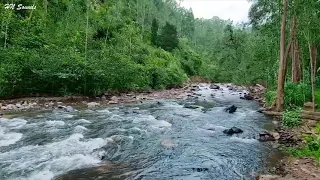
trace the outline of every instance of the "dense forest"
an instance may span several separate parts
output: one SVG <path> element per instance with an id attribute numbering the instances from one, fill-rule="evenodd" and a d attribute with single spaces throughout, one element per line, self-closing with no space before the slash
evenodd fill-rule
<path id="1" fill-rule="evenodd" d="M 5 5 L 8 1 L 1 1 L 0 8 L 1 25 L 0 30 L 0 97 L 41 94 L 46 95 L 68 95 L 72 94 L 99 95 L 108 90 L 119 91 L 170 88 L 179 86 L 192 76 L 200 76 L 216 82 L 231 82 L 239 84 L 261 83 L 267 86 L 266 99 L 271 103 L 275 101 L 279 66 L 284 69 L 280 56 L 284 57 L 282 48 L 279 49 L 281 31 L 288 35 L 283 37 L 282 47 L 289 46 L 285 49 L 287 58 L 284 77 L 287 81 L 284 85 L 285 96 L 284 101 L 285 106 L 300 105 L 307 100 L 311 100 L 311 77 L 316 73 L 311 73 L 310 69 L 316 69 L 316 66 L 310 66 L 310 58 L 315 60 L 318 42 L 320 1 L 314 0 L 290 0 L 286 1 L 252 0 L 252 5 L 248 15 L 251 22 L 236 24 L 229 20 L 223 20 L 216 17 L 209 19 L 199 19 L 194 17 L 192 10 L 181 7 L 177 0 L 89 0 L 85 1 L 73 0 L 38 0 L 26 1 L 12 0 L 12 4 L 35 5 L 35 9 L 22 10 L 12 9 Z M 285 23 L 281 22 L 285 10 Z M 316 77 L 316 85 L 320 83 Z"/>

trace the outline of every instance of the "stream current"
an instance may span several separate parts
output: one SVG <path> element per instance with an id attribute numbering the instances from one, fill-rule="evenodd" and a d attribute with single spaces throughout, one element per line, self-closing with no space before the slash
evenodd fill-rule
<path id="1" fill-rule="evenodd" d="M 264 173 L 275 165 L 279 153 L 268 143 L 261 143 L 256 139 L 259 132 L 273 127 L 269 118 L 257 112 L 258 106 L 257 102 L 241 100 L 238 92 L 231 91 L 225 87 L 221 90 L 211 90 L 208 85 L 203 85 L 197 93 L 199 98 L 189 98 L 185 100 L 165 100 L 142 102 L 90 109 L 80 109 L 74 112 L 49 111 L 22 115 L 13 119 L 0 119 L 0 179 L 8 180 L 25 179 L 31 180 L 68 179 L 107 179 L 114 180 L 118 179 L 139 180 L 204 180 L 221 180 L 254 179 L 255 173 Z M 242 129 L 244 133 L 231 136 L 223 135 L 223 130 L 234 126 Z M 233 104 L 239 107 L 234 114 L 225 113 L 224 108 Z M 186 108 L 185 105 L 198 105 L 196 109 Z"/>

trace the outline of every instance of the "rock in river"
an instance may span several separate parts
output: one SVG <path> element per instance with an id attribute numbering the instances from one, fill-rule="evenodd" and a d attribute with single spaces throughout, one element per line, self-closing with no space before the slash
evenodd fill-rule
<path id="1" fill-rule="evenodd" d="M 240 99 L 249 100 L 253 100 L 255 98 L 253 96 L 245 94 L 242 98 L 241 96 Z"/>
<path id="2" fill-rule="evenodd" d="M 100 105 L 99 103 L 93 102 L 89 102 L 91 103 L 87 103 L 88 108 L 92 108 Z"/>
<path id="3" fill-rule="evenodd" d="M 203 108 L 201 106 L 193 105 L 184 105 L 184 108 L 193 109 Z"/>
<path id="4" fill-rule="evenodd" d="M 241 133 L 244 131 L 236 127 L 232 127 L 232 128 L 224 130 L 223 133 L 228 134 L 226 135 L 231 135 Z"/>
<path id="5" fill-rule="evenodd" d="M 219 89 L 221 88 L 217 85 L 211 84 L 210 87 L 210 89 Z"/>
<path id="6" fill-rule="evenodd" d="M 225 109 L 226 112 L 232 113 L 236 112 L 237 108 L 235 105 L 233 105 Z"/>
<path id="7" fill-rule="evenodd" d="M 73 108 L 74 107 L 68 106 L 66 106 L 58 105 L 58 109 L 62 109 L 66 112 L 71 112 L 78 111 Z"/>

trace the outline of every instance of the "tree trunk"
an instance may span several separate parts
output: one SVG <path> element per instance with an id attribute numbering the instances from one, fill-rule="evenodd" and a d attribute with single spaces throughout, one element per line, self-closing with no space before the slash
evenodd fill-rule
<path id="1" fill-rule="evenodd" d="M 47 0 L 43 0 L 44 10 L 45 14 L 47 14 L 47 10 L 48 2 Z"/>
<path id="2" fill-rule="evenodd" d="M 281 28 L 280 47 L 280 59 L 279 66 L 278 79 L 277 98 L 277 102 L 276 111 L 281 112 L 279 111 L 283 111 L 284 107 L 284 86 L 286 71 L 286 69 L 285 64 L 286 66 L 285 57 L 285 36 L 286 24 L 287 8 L 288 4 L 287 0 L 283 0 L 283 8 L 282 19 Z"/>
<path id="3" fill-rule="evenodd" d="M 299 52 L 299 47 L 297 41 L 298 40 L 295 40 L 294 45 L 292 49 L 293 54 L 292 55 L 292 82 L 297 83 L 299 83 L 301 80 L 301 62 Z"/>
<path id="4" fill-rule="evenodd" d="M 313 110 L 315 113 L 315 82 L 316 66 L 317 49 L 317 48 L 315 44 L 311 44 L 309 43 L 310 59 L 310 64 L 311 78 L 312 94 Z"/>
<path id="5" fill-rule="evenodd" d="M 296 16 L 294 16 L 292 20 L 292 27 L 291 36 L 292 44 L 291 48 L 292 54 L 292 71 L 291 76 L 292 82 L 297 83 L 301 80 L 301 75 L 299 55 L 298 48 L 297 40 L 296 35 Z"/>
<path id="6" fill-rule="evenodd" d="M 87 5 L 86 20 L 86 34 L 85 49 L 85 60 L 87 57 L 87 51 L 88 37 L 88 32 L 89 18 L 89 13 L 88 15 L 89 11 L 89 4 L 88 0 L 87 1 Z"/>

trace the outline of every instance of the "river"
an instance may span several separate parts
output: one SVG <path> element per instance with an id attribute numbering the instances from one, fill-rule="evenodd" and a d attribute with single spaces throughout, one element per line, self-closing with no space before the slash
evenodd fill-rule
<path id="1" fill-rule="evenodd" d="M 164 180 L 168 179 L 183 180 L 217 179 L 221 180 L 254 179 L 254 175 L 258 173 L 265 173 L 275 165 L 279 154 L 270 143 L 262 143 L 255 139 L 260 131 L 272 128 L 271 120 L 257 112 L 258 106 L 256 102 L 239 99 L 239 92 L 230 91 L 225 87 L 221 90 L 212 90 L 206 85 L 197 90 L 198 98 L 191 98 L 183 100 L 165 100 L 141 102 L 89 109 L 82 108 L 75 112 L 66 112 L 54 111 L 38 112 L 12 119 L 0 119 L 0 179 L 10 180 L 17 179 L 44 180 L 55 179 L 105 179 Z M 245 131 L 241 134 L 230 136 L 223 134 L 223 130 L 235 126 Z M 233 104 L 239 107 L 234 114 L 224 113 L 224 108 Z M 197 105 L 201 107 L 196 109 L 185 108 L 186 104 Z"/>

